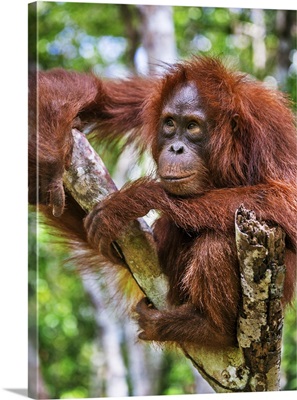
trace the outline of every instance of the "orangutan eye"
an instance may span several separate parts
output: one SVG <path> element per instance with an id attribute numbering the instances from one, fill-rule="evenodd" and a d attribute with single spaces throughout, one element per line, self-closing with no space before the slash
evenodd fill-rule
<path id="1" fill-rule="evenodd" d="M 200 130 L 200 129 L 199 125 L 195 122 L 190 122 L 188 125 L 187 129 L 190 131 L 199 130 Z"/>
<path id="2" fill-rule="evenodd" d="M 169 117 L 165 119 L 163 125 L 163 133 L 168 136 L 169 134 L 169 136 L 174 134 L 176 128 L 176 124 L 173 118 Z"/>
<path id="3" fill-rule="evenodd" d="M 175 123 L 174 125 L 174 120 L 171 118 L 167 118 L 165 121 L 165 125 L 168 127 L 174 127 Z"/>

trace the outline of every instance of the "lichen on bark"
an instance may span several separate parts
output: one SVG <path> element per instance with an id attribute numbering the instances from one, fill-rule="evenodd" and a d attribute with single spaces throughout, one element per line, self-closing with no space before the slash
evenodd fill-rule
<path id="1" fill-rule="evenodd" d="M 264 222 L 258 221 L 254 212 L 246 210 L 242 205 L 237 211 L 236 220 L 236 239 L 240 269 L 242 292 L 242 304 L 239 321 L 238 342 L 243 351 L 247 365 L 250 370 L 248 388 L 253 391 L 279 390 L 279 386 L 283 317 L 282 305 L 281 301 L 285 274 L 284 256 L 285 242 L 285 234 L 279 226 L 269 226 Z"/>

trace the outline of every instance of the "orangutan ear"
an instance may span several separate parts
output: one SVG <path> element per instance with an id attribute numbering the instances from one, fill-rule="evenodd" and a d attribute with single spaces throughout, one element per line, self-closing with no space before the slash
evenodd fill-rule
<path id="1" fill-rule="evenodd" d="M 235 134 L 239 129 L 239 114 L 234 114 L 231 121 L 232 130 Z"/>

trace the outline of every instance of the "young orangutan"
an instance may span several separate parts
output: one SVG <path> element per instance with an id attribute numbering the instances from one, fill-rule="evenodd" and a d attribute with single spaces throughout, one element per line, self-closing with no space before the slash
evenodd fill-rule
<path id="1" fill-rule="evenodd" d="M 146 340 L 186 342 L 216 348 L 234 344 L 236 340 L 236 324 L 241 293 L 238 261 L 235 244 L 234 221 L 235 210 L 242 204 L 267 222 L 279 224 L 286 233 L 286 274 L 283 303 L 287 304 L 293 297 L 296 278 L 296 241 L 297 237 L 296 166 L 297 145 L 294 118 L 285 96 L 240 73 L 228 70 L 218 59 L 194 57 L 191 61 L 175 64 L 161 78 L 113 82 L 109 84 L 89 76 L 80 77 L 75 89 L 69 81 L 79 79 L 74 75 L 59 71 L 63 88 L 69 87 L 69 95 L 55 108 L 51 105 L 59 99 L 59 91 L 49 94 L 50 100 L 39 108 L 41 160 L 39 189 L 41 200 L 49 195 L 49 207 L 44 208 L 50 222 L 71 240 L 82 243 L 88 250 L 84 263 L 88 265 L 88 254 L 100 252 L 113 262 L 118 262 L 111 245 L 128 222 L 144 215 L 151 209 L 159 210 L 160 216 L 153 227 L 161 267 L 169 281 L 168 300 L 171 306 L 168 310 L 160 311 L 150 307 L 145 298 L 137 305 L 138 319 L 141 330 L 139 337 Z M 68 194 L 65 204 L 61 177 L 71 152 L 70 131 L 78 116 L 82 125 L 94 121 L 101 134 L 112 140 L 129 130 L 132 140 L 138 140 L 151 151 L 157 167 L 157 179 L 144 178 L 130 184 L 109 197 L 86 215 Z M 52 77 L 46 75 L 40 80 L 41 94 Z M 51 216 L 51 209 L 59 218 Z"/>

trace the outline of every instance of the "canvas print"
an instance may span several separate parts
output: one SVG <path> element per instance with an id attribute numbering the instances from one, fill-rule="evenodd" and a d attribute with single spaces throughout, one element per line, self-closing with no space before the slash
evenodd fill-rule
<path id="1" fill-rule="evenodd" d="M 296 10 L 285 10 L 132 4 L 52 2 L 40 1 L 29 5 L 29 282 L 29 397 L 40 399 L 91 398 L 296 390 L 296 287 L 297 193 L 296 183 L 297 147 L 295 116 L 296 111 L 297 39 Z"/>

